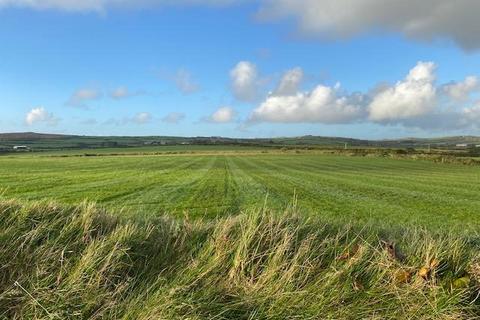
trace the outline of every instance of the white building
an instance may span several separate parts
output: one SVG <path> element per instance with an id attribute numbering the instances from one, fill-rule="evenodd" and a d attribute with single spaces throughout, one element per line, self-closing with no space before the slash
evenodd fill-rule
<path id="1" fill-rule="evenodd" d="M 15 146 L 12 148 L 16 151 L 28 151 L 31 149 L 27 146 Z"/>

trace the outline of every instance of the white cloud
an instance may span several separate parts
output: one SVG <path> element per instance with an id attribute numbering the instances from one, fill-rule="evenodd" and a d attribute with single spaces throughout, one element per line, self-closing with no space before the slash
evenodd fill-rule
<path id="1" fill-rule="evenodd" d="M 381 122 L 387 122 L 418 117 L 431 112 L 436 107 L 436 88 L 434 84 L 435 78 L 435 64 L 431 62 L 419 62 L 409 73 L 404 80 L 397 82 L 395 86 L 387 88 L 374 96 L 372 101 L 368 107 L 369 117 L 372 121 Z"/>
<path id="2" fill-rule="evenodd" d="M 131 120 L 133 122 L 137 124 L 145 124 L 152 121 L 152 117 L 153 118 L 151 114 L 147 112 L 139 112 L 141 113 L 137 113 Z"/>
<path id="3" fill-rule="evenodd" d="M 128 91 L 130 90 L 126 87 L 122 86 L 123 87 L 119 87 L 111 91 L 110 96 L 114 99 L 121 99 L 129 97 L 132 94 Z"/>
<path id="4" fill-rule="evenodd" d="M 174 77 L 174 81 L 178 89 L 184 94 L 191 94 L 197 92 L 200 88 L 200 86 L 194 81 L 192 76 L 190 72 L 187 70 L 182 68 L 178 70 Z"/>
<path id="5" fill-rule="evenodd" d="M 328 124 L 337 123 L 346 123 L 362 119 L 364 116 L 364 111 L 362 107 L 364 97 L 361 95 L 343 96 L 338 94 L 337 88 L 319 85 L 310 92 L 298 92 L 293 95 L 285 95 L 281 96 L 275 95 L 270 96 L 254 110 L 250 118 L 251 121 L 260 121 L 290 123 L 296 122 L 311 123 L 315 122 Z"/>
<path id="6" fill-rule="evenodd" d="M 221 107 L 217 110 L 207 119 L 209 122 L 218 123 L 228 123 L 233 121 L 235 117 L 236 113 L 234 109 L 230 107 L 226 106 L 225 107 Z"/>
<path id="7" fill-rule="evenodd" d="M 122 99 L 127 98 L 133 95 L 128 88 L 129 87 L 121 86 L 120 86 L 110 92 L 110 97 L 113 99 L 119 100 Z"/>
<path id="8" fill-rule="evenodd" d="M 90 88 L 83 88 L 74 92 L 71 96 L 67 102 L 67 105 L 75 107 L 79 107 L 86 108 L 89 101 L 97 100 L 101 98 L 102 94 L 99 90 Z"/>
<path id="9" fill-rule="evenodd" d="M 302 81 L 303 81 L 304 75 L 303 70 L 299 67 L 295 68 L 287 71 L 283 76 L 280 82 L 274 92 L 274 95 L 284 96 L 297 94 L 298 91 Z"/>
<path id="10" fill-rule="evenodd" d="M 110 92 L 110 96 L 112 99 L 119 100 L 128 98 L 132 97 L 146 94 L 146 92 L 142 90 L 133 91 L 133 93 L 128 87 L 124 86 L 119 86 Z"/>
<path id="11" fill-rule="evenodd" d="M 399 33 L 413 39 L 424 41 L 434 41 L 440 39 L 450 39 L 466 50 L 480 49 L 480 20 L 477 16 L 480 11 L 480 1 L 476 0 L 323 0 L 258 0 L 261 6 L 258 15 L 265 20 L 287 19 L 292 18 L 297 21 L 300 31 L 324 38 L 346 38 L 365 33 L 382 31 Z M 16 7 L 40 10 L 51 9 L 72 12 L 105 12 L 110 9 L 159 7 L 164 6 L 225 6 L 241 3 L 256 2 L 252 0 L 0 0 L 0 8 Z"/>
<path id="12" fill-rule="evenodd" d="M 469 128 L 480 128 L 480 100 L 476 105 L 468 106 L 468 100 L 458 101 L 476 89 L 477 80 L 473 77 L 468 77 L 463 81 L 436 87 L 436 65 L 431 62 L 419 62 L 409 72 L 405 78 L 392 85 L 382 85 L 366 93 L 347 94 L 342 91 L 339 84 L 332 87 L 318 84 L 312 91 L 300 91 L 300 85 L 303 73 L 300 69 L 293 69 L 285 73 L 273 93 L 269 94 L 261 104 L 254 109 L 249 118 L 249 122 L 306 123 L 339 124 L 357 122 L 370 122 L 387 125 L 398 125 L 426 130 L 459 130 Z M 438 95 L 442 91 L 450 93 L 442 96 Z"/>
<path id="13" fill-rule="evenodd" d="M 293 18 L 297 21 L 301 31 L 324 38 L 344 38 L 373 31 L 397 32 L 411 38 L 426 41 L 430 41 L 444 38 L 453 40 L 463 48 L 468 50 L 480 48 L 480 20 L 477 15 L 480 10 L 480 1 L 475 0 L 339 0 L 263 0 L 263 7 L 259 13 L 260 17 L 267 20 L 289 18 Z"/>
<path id="14" fill-rule="evenodd" d="M 103 125 L 107 125 L 122 126 L 133 124 L 142 125 L 152 122 L 154 118 L 153 117 L 151 113 L 147 112 L 139 112 L 134 115 L 129 117 L 120 118 L 110 118 L 102 123 Z"/>
<path id="15" fill-rule="evenodd" d="M 476 91 L 480 91 L 480 84 L 478 78 L 475 76 L 467 76 L 464 81 L 460 82 L 454 82 L 444 85 L 443 88 L 444 92 L 450 97 L 456 100 L 461 101 L 467 100 L 470 96 L 470 94 Z"/>
<path id="16" fill-rule="evenodd" d="M 87 12 L 91 11 L 98 12 L 102 12 L 112 8 L 139 8 L 165 6 L 199 5 L 216 6 L 223 6 L 242 2 L 245 0 L 0 0 L 0 8 L 5 7 L 13 7 L 28 8 L 40 10 L 51 9 L 73 12 Z"/>
<path id="17" fill-rule="evenodd" d="M 180 122 L 185 119 L 186 115 L 183 113 L 175 112 L 171 112 L 173 113 L 170 113 L 163 118 L 162 117 L 162 122 L 174 124 L 176 124 Z"/>
<path id="18" fill-rule="evenodd" d="M 464 108 L 462 112 L 463 118 L 465 118 L 468 122 L 480 127 L 480 102 L 475 105 L 475 106 L 467 108 Z"/>
<path id="19" fill-rule="evenodd" d="M 234 95 L 238 100 L 243 101 L 254 101 L 258 96 L 258 91 L 257 91 L 259 84 L 258 72 L 256 67 L 253 63 L 246 61 L 241 61 L 230 71 L 231 85 Z"/>
<path id="20" fill-rule="evenodd" d="M 35 124 L 38 123 L 44 123 L 48 125 L 54 126 L 55 125 L 59 122 L 59 119 L 54 116 L 53 113 L 49 113 L 44 107 L 38 107 L 30 110 L 26 115 L 25 119 L 25 123 L 30 126 Z"/>

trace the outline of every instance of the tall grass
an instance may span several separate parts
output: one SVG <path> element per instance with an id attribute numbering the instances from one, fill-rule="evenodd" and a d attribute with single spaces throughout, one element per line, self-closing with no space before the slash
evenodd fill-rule
<path id="1" fill-rule="evenodd" d="M 145 221 L 119 218 L 93 205 L 85 203 L 77 206 L 63 206 L 47 202 L 23 203 L 12 201 L 0 201 L 0 318 L 11 319 L 469 319 L 480 318 L 480 306 L 477 302 L 480 276 L 480 262 L 476 240 L 417 230 L 404 230 L 400 232 L 381 231 L 370 227 L 341 226 L 301 217 L 293 207 L 278 213 L 264 208 L 213 221 L 175 220 L 165 217 Z"/>

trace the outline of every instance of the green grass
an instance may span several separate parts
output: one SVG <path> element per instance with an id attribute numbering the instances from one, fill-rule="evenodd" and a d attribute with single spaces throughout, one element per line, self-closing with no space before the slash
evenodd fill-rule
<path id="1" fill-rule="evenodd" d="M 446 232 L 439 235 L 416 229 L 400 232 L 326 223 L 316 217 L 308 219 L 300 210 L 293 207 L 281 212 L 264 208 L 246 211 L 236 216 L 212 220 L 175 220 L 170 217 L 151 218 L 148 222 L 135 218 L 123 218 L 115 211 L 112 215 L 92 205 L 66 206 L 45 202 L 5 201 L 0 202 L 0 319 L 314 319 L 478 319 L 480 315 L 479 295 L 480 259 L 478 252 L 478 238 L 466 238 Z M 214 166 L 217 159 L 212 159 L 210 165 Z"/>
<path id="2" fill-rule="evenodd" d="M 295 193 L 298 198 L 298 207 L 306 214 L 340 222 L 372 223 L 392 227 L 420 226 L 434 230 L 439 229 L 460 231 L 464 233 L 476 233 L 480 228 L 480 167 L 455 164 L 445 164 L 405 159 L 335 156 L 310 153 L 301 154 L 289 153 L 264 154 L 257 151 L 227 152 L 217 150 L 206 154 L 134 155 L 94 157 L 53 157 L 37 155 L 27 155 L 0 157 L 0 185 L 4 196 L 28 200 L 38 200 L 49 199 L 68 204 L 77 203 L 86 199 L 116 210 L 121 209 L 124 215 L 134 214 L 150 217 L 165 214 L 183 216 L 186 211 L 190 217 L 211 217 L 236 214 L 245 209 L 257 208 L 268 197 L 268 205 L 274 209 L 282 209 L 290 202 Z"/>
<path id="3" fill-rule="evenodd" d="M 101 156 L 81 156 L 75 152 L 8 155 L 0 158 L 0 319 L 341 319 L 480 319 L 480 197 L 480 166 L 383 157 L 353 157 L 306 152 L 207 147 L 191 149 L 171 150 L 166 153 L 127 151 L 103 150 Z"/>
<path id="4" fill-rule="evenodd" d="M 230 145 L 169 145 L 165 146 L 138 146 L 109 148 L 107 147 L 102 148 L 66 149 L 67 150 L 58 149 L 24 152 L 11 152 L 4 155 L 4 157 L 52 157 L 64 157 L 87 156 L 104 156 L 127 155 L 164 155 L 183 154 L 199 154 L 222 153 L 241 153 L 265 150 L 265 148 L 252 146 Z"/>

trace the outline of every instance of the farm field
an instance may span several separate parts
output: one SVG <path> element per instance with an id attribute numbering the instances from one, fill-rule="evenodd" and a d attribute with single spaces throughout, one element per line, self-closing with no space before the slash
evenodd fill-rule
<path id="1" fill-rule="evenodd" d="M 52 157 L 39 154 L 0 157 L 0 189 L 3 197 L 30 200 L 54 200 L 62 203 L 73 204 L 88 200 L 121 212 L 125 215 L 133 214 L 148 217 L 159 216 L 166 213 L 170 215 L 211 218 L 217 216 L 234 215 L 248 209 L 257 208 L 266 202 L 270 209 L 284 209 L 296 196 L 298 208 L 304 213 L 338 221 L 361 223 L 370 223 L 393 228 L 411 226 L 467 232 L 477 232 L 480 228 L 479 210 L 480 206 L 480 167 L 454 164 L 437 164 L 427 161 L 373 157 L 355 157 L 309 154 L 265 154 L 252 152 L 248 153 L 233 153 L 146 155 L 88 157 Z"/>
<path id="2" fill-rule="evenodd" d="M 129 155 L 149 155 L 172 154 L 224 153 L 241 152 L 239 153 L 264 150 L 266 149 L 258 146 L 219 145 L 170 145 L 168 146 L 137 146 L 129 147 L 95 148 L 60 149 L 45 150 L 43 151 L 26 152 L 10 153 L 4 156 L 27 157 L 31 157 L 60 156 L 64 157 L 69 156 L 83 156 L 88 155 L 92 156 Z"/>

